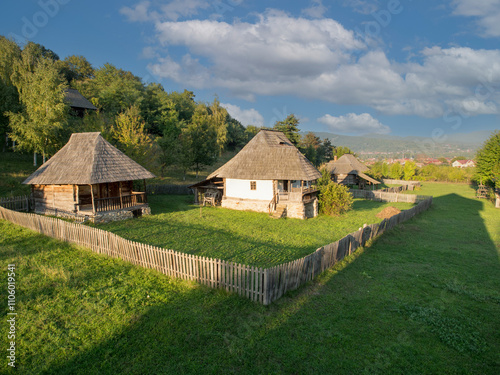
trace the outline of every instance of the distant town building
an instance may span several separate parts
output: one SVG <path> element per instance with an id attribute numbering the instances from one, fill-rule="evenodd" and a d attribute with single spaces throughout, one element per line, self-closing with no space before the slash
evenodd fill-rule
<path id="1" fill-rule="evenodd" d="M 452 167 L 458 168 L 462 168 L 475 167 L 475 164 L 473 160 L 457 160 L 452 163 Z"/>

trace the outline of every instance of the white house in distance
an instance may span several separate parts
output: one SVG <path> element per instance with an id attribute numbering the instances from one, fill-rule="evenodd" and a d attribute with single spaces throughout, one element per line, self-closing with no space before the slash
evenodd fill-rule
<path id="1" fill-rule="evenodd" d="M 452 163 L 452 167 L 460 168 L 475 167 L 475 164 L 473 160 L 456 160 Z"/>
<path id="2" fill-rule="evenodd" d="M 289 140 L 282 132 L 270 130 L 261 130 L 243 149 L 228 162 L 208 176 L 206 180 L 191 186 L 195 191 L 195 199 L 197 203 L 206 196 L 219 196 L 221 207 L 240 210 L 249 210 L 261 212 L 268 212 L 275 217 L 289 217 L 302 219 L 315 217 L 318 213 L 318 205 L 317 190 L 311 186 L 322 175 Z"/>

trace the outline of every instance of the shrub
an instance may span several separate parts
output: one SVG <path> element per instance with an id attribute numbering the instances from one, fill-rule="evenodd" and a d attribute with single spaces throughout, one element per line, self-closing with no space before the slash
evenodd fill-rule
<path id="1" fill-rule="evenodd" d="M 319 198 L 320 212 L 332 216 L 339 215 L 351 209 L 353 202 L 353 197 L 349 190 L 346 186 L 337 184 L 331 180 L 327 185 L 321 188 Z"/>

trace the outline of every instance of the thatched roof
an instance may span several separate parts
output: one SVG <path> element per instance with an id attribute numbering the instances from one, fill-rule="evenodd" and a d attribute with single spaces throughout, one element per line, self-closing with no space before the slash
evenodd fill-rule
<path id="1" fill-rule="evenodd" d="M 62 184 L 94 184 L 154 178 L 155 176 L 109 143 L 103 138 L 99 132 L 73 133 L 67 144 L 22 183 L 27 184 L 39 184 L 43 185 Z"/>
<path id="2" fill-rule="evenodd" d="M 224 165 L 208 176 L 207 180 L 214 177 L 237 179 L 274 180 L 302 180 L 309 181 L 318 179 L 322 175 L 307 159 L 288 139 L 283 132 L 268 130 L 260 130 L 254 138 L 236 155 Z"/>
<path id="3" fill-rule="evenodd" d="M 351 154 L 343 154 L 338 160 L 327 163 L 326 168 L 330 173 L 334 175 L 345 174 L 358 174 L 359 172 L 363 172 L 369 170 L 369 168 L 363 164 L 355 157 Z"/>
<path id="4" fill-rule="evenodd" d="M 67 88 L 65 94 L 65 98 L 69 103 L 71 108 L 80 108 L 84 109 L 97 110 L 97 108 L 88 100 L 82 95 L 81 95 L 79 91 L 75 89 Z"/>

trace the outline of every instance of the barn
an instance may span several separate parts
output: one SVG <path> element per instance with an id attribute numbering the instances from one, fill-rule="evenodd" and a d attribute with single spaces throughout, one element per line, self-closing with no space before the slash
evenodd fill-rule
<path id="1" fill-rule="evenodd" d="M 38 213 L 66 217 L 86 217 L 93 222 L 103 222 L 115 220 L 119 220 L 150 213 L 145 186 L 145 180 L 156 177 L 106 141 L 99 132 L 73 133 L 68 143 L 22 183 L 31 185 L 34 207 L 34 211 Z M 137 180 L 141 181 L 144 192 L 134 191 L 134 184 Z"/>
<path id="2" fill-rule="evenodd" d="M 207 180 L 191 186 L 194 190 L 196 203 L 207 197 L 215 197 L 217 202 L 223 207 L 239 210 L 249 210 L 261 212 L 268 212 L 275 217 L 288 217 L 304 219 L 318 216 L 318 204 L 317 191 L 312 184 L 322 175 L 289 140 L 283 132 L 269 130 L 260 130 L 254 138 L 236 155 L 228 162 L 208 176 Z"/>
<path id="3" fill-rule="evenodd" d="M 381 183 L 362 172 L 364 172 L 370 169 L 362 163 L 352 154 L 345 154 L 338 158 L 327 163 L 326 168 L 329 172 L 333 181 L 339 184 L 353 186 L 357 186 L 362 189 L 366 187 L 366 185 L 370 185 L 374 186 Z"/>

